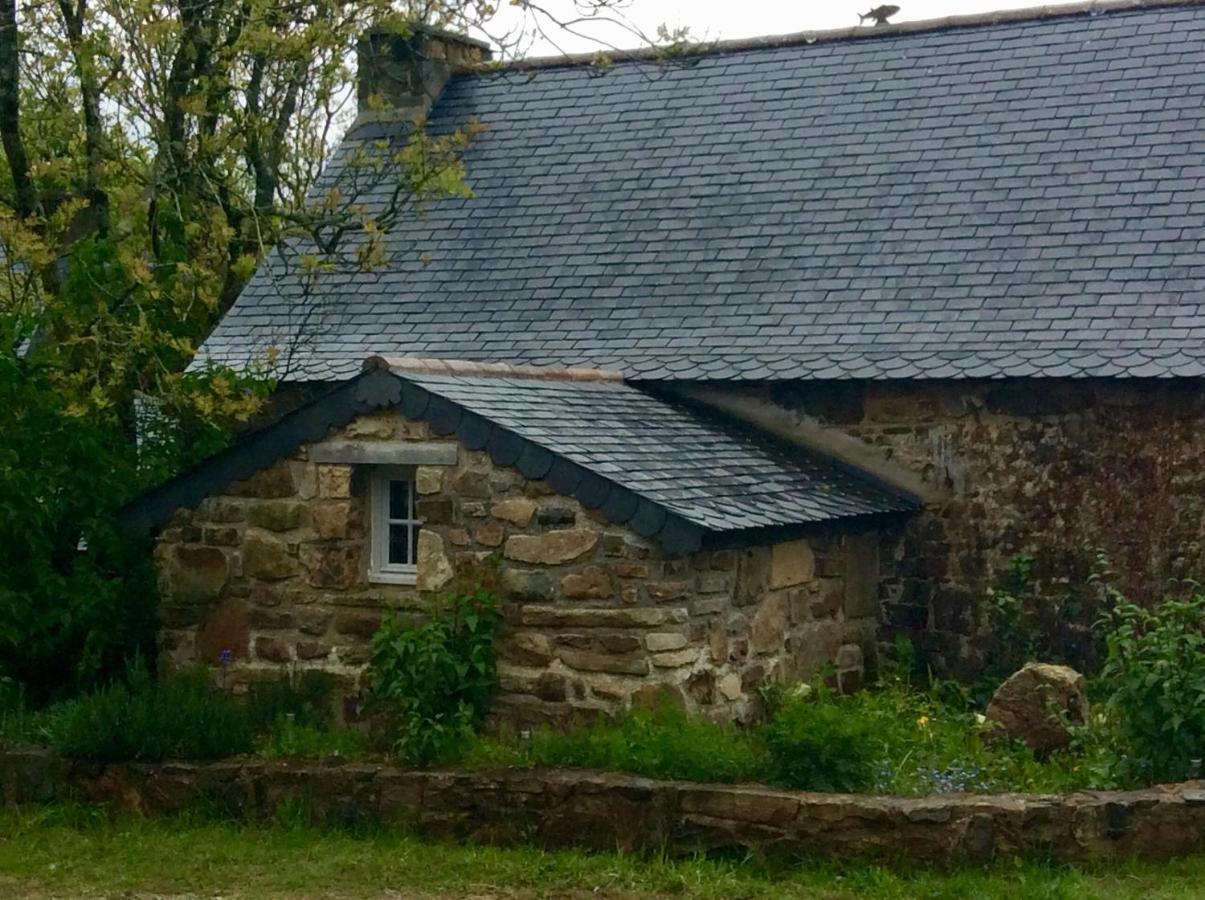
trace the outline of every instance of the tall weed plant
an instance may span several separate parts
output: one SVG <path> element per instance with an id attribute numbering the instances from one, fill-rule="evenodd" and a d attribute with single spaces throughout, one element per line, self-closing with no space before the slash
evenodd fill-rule
<path id="1" fill-rule="evenodd" d="M 402 761 L 417 765 L 429 765 L 448 758 L 461 751 L 483 719 L 496 686 L 494 639 L 498 621 L 497 601 L 490 591 L 479 589 L 470 593 L 452 593 L 423 624 L 406 624 L 396 617 L 388 617 L 374 636 L 370 670 L 372 707 L 397 730 L 394 748 Z"/>
<path id="2" fill-rule="evenodd" d="M 1109 692 L 1108 718 L 1128 752 L 1118 758 L 1123 774 L 1138 781 L 1177 780 L 1199 776 L 1205 751 L 1205 596 L 1199 593 L 1187 599 L 1168 599 L 1153 609 L 1143 609 L 1115 591 L 1109 591 L 1110 607 L 1098 624 L 1108 652 L 1101 677 Z"/>

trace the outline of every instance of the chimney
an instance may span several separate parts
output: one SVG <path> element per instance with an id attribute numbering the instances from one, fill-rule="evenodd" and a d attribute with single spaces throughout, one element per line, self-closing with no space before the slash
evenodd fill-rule
<path id="1" fill-rule="evenodd" d="M 357 125 L 373 122 L 419 121 L 424 118 L 450 78 L 456 71 L 473 67 L 491 59 L 490 45 L 468 37 L 421 24 L 409 24 L 404 32 L 377 25 L 365 32 L 358 42 Z"/>

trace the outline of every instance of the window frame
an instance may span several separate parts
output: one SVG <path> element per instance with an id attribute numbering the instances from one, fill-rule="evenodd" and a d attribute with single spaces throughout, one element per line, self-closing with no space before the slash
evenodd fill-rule
<path id="1" fill-rule="evenodd" d="M 370 482 L 370 561 L 368 577 L 373 583 L 412 585 L 417 582 L 417 536 L 422 524 L 416 513 L 415 468 L 403 466 L 372 466 Z M 407 550 L 415 557 L 405 564 L 388 562 L 390 531 L 392 525 L 405 525 L 408 529 Z M 409 486 L 408 494 L 409 508 L 407 518 L 395 518 L 390 515 L 390 503 L 391 483 L 404 480 Z"/>

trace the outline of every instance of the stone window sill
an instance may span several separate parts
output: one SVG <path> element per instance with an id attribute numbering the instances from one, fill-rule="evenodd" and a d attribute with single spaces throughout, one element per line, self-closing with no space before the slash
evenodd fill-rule
<path id="1" fill-rule="evenodd" d="M 412 586 L 416 584 L 417 576 L 417 572 L 413 570 L 411 571 L 391 571 L 387 572 L 377 571 L 369 572 L 368 577 L 368 582 L 379 584 L 408 585 Z"/>

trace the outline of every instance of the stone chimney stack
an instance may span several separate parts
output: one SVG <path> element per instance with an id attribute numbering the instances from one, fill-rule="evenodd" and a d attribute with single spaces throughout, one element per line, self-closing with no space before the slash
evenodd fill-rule
<path id="1" fill-rule="evenodd" d="M 450 78 L 456 71 L 473 67 L 491 59 L 491 49 L 489 44 L 461 35 L 423 25 L 413 24 L 403 33 L 380 26 L 369 29 L 359 40 L 357 93 L 358 105 L 357 125 L 369 122 L 416 122 L 424 118 Z"/>

